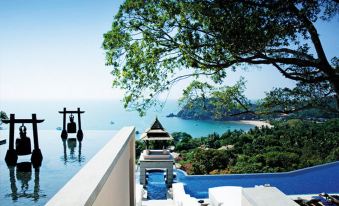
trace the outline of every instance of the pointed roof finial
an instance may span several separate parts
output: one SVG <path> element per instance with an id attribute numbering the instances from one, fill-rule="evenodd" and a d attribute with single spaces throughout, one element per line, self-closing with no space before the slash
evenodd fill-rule
<path id="1" fill-rule="evenodd" d="M 150 128 L 145 130 L 145 132 L 141 135 L 141 139 L 144 140 L 172 140 L 173 138 L 164 128 L 156 116 L 156 117 L 151 127 Z"/>
<path id="2" fill-rule="evenodd" d="M 157 116 L 156 117 L 151 127 L 152 130 L 157 129 L 165 130 L 164 129 L 162 125 L 158 119 Z"/>

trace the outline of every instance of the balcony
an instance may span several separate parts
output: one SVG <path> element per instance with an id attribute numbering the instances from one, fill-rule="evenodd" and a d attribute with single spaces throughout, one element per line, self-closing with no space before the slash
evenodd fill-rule
<path id="1" fill-rule="evenodd" d="M 266 186 L 262 186 L 250 188 L 235 187 L 229 186 L 210 188 L 208 192 L 209 197 L 203 201 L 187 194 L 184 187 L 183 183 L 176 183 L 172 185 L 173 175 L 173 157 L 168 150 L 144 150 L 140 159 L 140 168 L 142 172 L 149 168 L 165 168 L 167 171 L 167 182 L 169 187 L 173 186 L 168 190 L 171 195 L 168 200 L 149 200 L 143 199 L 142 193 L 143 187 L 135 182 L 135 131 L 134 127 L 124 127 L 65 185 L 46 205 L 48 206 L 61 205 L 70 205 L 74 206 L 91 205 L 142 206 L 155 206 L 159 205 L 164 206 L 184 206 L 219 205 L 225 203 L 234 203 L 234 205 L 250 206 L 257 205 L 262 205 L 270 202 L 270 205 L 298 205 L 292 199 L 296 198 L 289 197 L 274 187 Z M 142 177 L 140 177 L 141 183 L 145 183 Z"/>
<path id="2" fill-rule="evenodd" d="M 134 174 L 135 166 L 135 127 L 124 127 L 72 178 L 46 205 L 49 206 L 70 205 L 75 206 L 104 205 L 131 206 L 135 205 L 135 178 Z"/>

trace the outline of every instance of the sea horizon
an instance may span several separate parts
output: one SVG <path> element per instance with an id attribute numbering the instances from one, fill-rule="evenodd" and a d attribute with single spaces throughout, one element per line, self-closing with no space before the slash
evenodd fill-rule
<path id="1" fill-rule="evenodd" d="M 185 132 L 195 137 L 199 137 L 214 133 L 222 134 L 228 130 L 242 130 L 247 131 L 255 126 L 247 123 L 243 123 L 238 121 L 224 121 L 202 120 L 187 120 L 176 117 L 165 117 L 171 113 L 176 114 L 180 109 L 177 100 L 167 100 L 162 109 L 154 107 L 146 111 L 146 115 L 142 117 L 135 111 L 126 111 L 123 107 L 122 101 L 116 100 L 32 100 L 1 100 L 0 107 L 7 115 L 14 113 L 17 118 L 30 118 L 32 113 L 36 113 L 39 119 L 45 119 L 45 121 L 38 126 L 39 130 L 55 130 L 62 126 L 62 115 L 57 112 L 65 107 L 69 110 L 74 110 L 79 107 L 86 112 L 81 117 L 83 130 L 118 130 L 125 126 L 135 126 L 137 131 L 141 133 L 146 129 L 150 127 L 156 117 L 157 117 L 166 129 L 170 132 Z M 2 123 L 1 127 L 6 130 L 9 126 Z M 26 127 L 30 130 L 30 124 Z M 67 115 L 67 122 L 69 120 Z"/>

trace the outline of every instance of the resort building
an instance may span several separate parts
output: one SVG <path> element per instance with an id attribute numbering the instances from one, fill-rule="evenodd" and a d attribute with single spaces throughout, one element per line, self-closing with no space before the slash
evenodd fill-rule
<path id="1" fill-rule="evenodd" d="M 213 206 L 229 205 L 236 206 L 295 206 L 299 205 L 294 201 L 296 197 L 287 196 L 277 188 L 269 185 L 264 185 L 251 187 L 225 186 L 213 187 L 208 189 L 208 197 L 199 199 L 191 196 L 186 192 L 185 185 L 179 181 L 172 184 L 173 178 L 173 166 L 174 160 L 169 150 L 166 150 L 166 144 L 158 144 L 164 147 L 160 150 L 150 150 L 151 141 L 167 141 L 173 139 L 163 127 L 157 118 L 150 128 L 141 135 L 141 139 L 145 141 L 148 147 L 142 154 L 140 158 L 140 185 L 136 180 L 135 153 L 135 127 L 124 127 L 54 196 L 46 205 L 50 206 L 63 205 L 81 206 L 86 205 L 140 206 L 204 206 L 208 205 Z M 155 168 L 165 168 L 169 195 L 167 199 L 163 200 L 146 200 L 144 187 L 147 183 L 146 178 L 146 170 Z"/>
<path id="2" fill-rule="evenodd" d="M 75 175 L 46 205 L 48 206 L 65 205 L 79 206 L 88 205 L 137 206 L 149 205 L 170 206 L 198 206 L 205 205 L 218 206 L 224 203 L 235 206 L 240 205 L 245 206 L 268 205 L 273 206 L 277 205 L 286 206 L 298 205 L 290 198 L 274 187 L 267 187 L 261 186 L 252 188 L 230 187 L 226 187 L 209 188 L 209 199 L 197 199 L 186 194 L 183 183 L 174 183 L 171 190 L 172 197 L 165 200 L 151 200 L 147 201 L 143 197 L 144 188 L 135 181 L 135 131 L 134 127 L 124 127 Z M 148 156 L 156 155 L 149 160 L 145 151 L 140 159 L 140 167 L 146 170 L 153 167 L 158 168 L 160 164 L 167 168 L 167 179 L 168 183 L 172 182 L 171 169 L 169 165 L 173 166 L 173 160 L 169 154 L 148 154 Z M 144 133 L 141 138 L 147 141 L 153 138 L 161 141 L 165 139 L 169 140 L 172 138 L 164 129 L 158 120 L 156 119 L 151 128 Z M 145 184 L 144 180 L 140 179 L 140 183 Z"/>
<path id="3" fill-rule="evenodd" d="M 151 127 L 144 132 L 141 136 L 141 140 L 145 141 L 146 149 L 142 153 L 139 160 L 140 164 L 140 183 L 145 187 L 147 182 L 146 179 L 146 175 L 147 171 L 163 169 L 166 175 L 166 183 L 168 187 L 171 187 L 173 180 L 173 171 L 174 159 L 172 155 L 167 147 L 167 142 L 173 140 L 172 136 L 165 130 L 157 118 L 156 118 Z M 150 145 L 156 148 L 150 149 Z"/>
<path id="4" fill-rule="evenodd" d="M 339 0 L 164 0 L 160 1 L 150 0 L 0 0 L 0 45 L 0 206 L 258 206 L 339 206 Z"/>

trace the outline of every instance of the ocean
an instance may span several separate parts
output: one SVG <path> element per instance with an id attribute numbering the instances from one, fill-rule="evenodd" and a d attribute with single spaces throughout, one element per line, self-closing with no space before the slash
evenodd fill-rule
<path id="1" fill-rule="evenodd" d="M 129 112 L 124 110 L 121 102 L 117 101 L 3 101 L 0 101 L 0 109 L 6 112 L 9 117 L 9 113 L 14 113 L 17 118 L 31 118 L 31 113 L 36 113 L 38 119 L 45 119 L 43 123 L 38 124 L 39 134 L 39 143 L 43 156 L 42 166 L 37 170 L 30 172 L 20 172 L 17 168 L 9 167 L 8 168 L 4 160 L 8 145 L 1 145 L 0 154 L 0 169 L 1 173 L 0 178 L 0 205 L 45 205 L 48 200 L 79 171 L 88 160 L 92 158 L 121 127 L 133 125 L 141 133 L 151 125 L 155 118 L 157 116 L 164 127 L 170 132 L 180 131 L 189 133 L 194 137 L 206 136 L 211 133 L 216 132 L 220 134 L 228 130 L 240 129 L 247 130 L 254 126 L 235 122 L 197 121 L 165 117 L 170 113 L 176 113 L 180 109 L 175 101 L 168 101 L 162 110 L 150 109 L 145 117 L 141 117 L 135 112 Z M 86 112 L 82 116 L 82 128 L 84 132 L 84 138 L 82 142 L 72 141 L 70 137 L 66 142 L 60 138 L 61 131 L 57 131 L 57 127 L 62 127 L 62 114 L 57 113 L 65 107 L 69 110 L 75 110 L 79 107 Z M 2 124 L 3 130 L 0 131 L 0 139 L 8 139 L 8 124 Z M 29 162 L 29 156 L 19 156 L 18 162 Z M 26 125 L 28 130 L 28 137 L 32 138 L 31 125 Z M 15 138 L 19 137 L 18 133 L 19 125 L 16 125 Z M 73 138 L 76 134 L 70 134 Z"/>
<path id="2" fill-rule="evenodd" d="M 31 113 L 36 113 L 39 120 L 40 119 L 44 119 L 45 121 L 37 126 L 39 130 L 55 130 L 59 127 L 62 127 L 62 114 L 57 113 L 65 107 L 69 110 L 76 110 L 79 106 L 80 109 L 85 111 L 85 113 L 81 115 L 82 129 L 85 130 L 118 130 L 125 126 L 135 126 L 137 131 L 141 133 L 146 129 L 149 128 L 156 117 L 157 117 L 168 132 L 185 132 L 190 134 L 194 137 L 206 136 L 214 132 L 221 134 L 229 130 L 237 130 L 241 129 L 246 131 L 255 126 L 236 122 L 211 121 L 195 120 L 186 120 L 175 117 L 169 118 L 165 116 L 171 113 L 176 114 L 180 109 L 176 100 L 168 100 L 162 109 L 158 108 L 153 108 L 147 111 L 146 115 L 144 117 L 140 117 L 136 111 L 126 111 L 119 100 L 89 100 L 63 101 L 59 100 L 53 101 L 6 101 L 2 100 L 0 103 L 0 110 L 5 111 L 7 114 L 14 113 L 17 118 L 31 118 Z M 3 124 L 3 129 L 7 129 L 9 125 Z M 27 124 L 27 129 L 31 129 L 31 126 Z M 76 115 L 74 120 L 77 120 Z M 69 121 L 68 116 L 66 121 Z"/>

